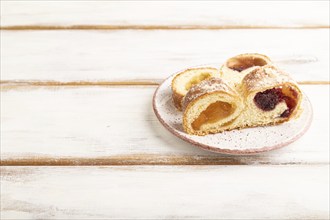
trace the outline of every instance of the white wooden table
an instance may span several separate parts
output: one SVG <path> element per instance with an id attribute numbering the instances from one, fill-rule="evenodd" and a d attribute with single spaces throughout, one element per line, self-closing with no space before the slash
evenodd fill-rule
<path id="1" fill-rule="evenodd" d="M 284 2 L 188 2 L 40 1 L 1 1 L 1 219 L 156 219 L 329 219 L 329 1 L 317 2 L 300 1 Z M 223 63 L 227 57 L 246 52 L 257 52 L 266 54 L 286 70 L 300 83 L 303 90 L 309 97 L 314 108 L 314 118 L 311 128 L 301 139 L 287 147 L 272 152 L 251 156 L 230 156 L 206 152 L 179 140 L 162 127 L 152 111 L 151 100 L 157 85 L 170 74 L 186 67 L 208 63 Z"/>

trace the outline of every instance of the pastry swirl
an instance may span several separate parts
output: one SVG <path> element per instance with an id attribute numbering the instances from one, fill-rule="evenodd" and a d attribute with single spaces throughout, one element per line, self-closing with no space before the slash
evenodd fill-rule
<path id="1" fill-rule="evenodd" d="M 299 108 L 302 98 L 302 94 L 296 82 L 285 72 L 272 65 L 266 65 L 261 67 L 257 67 L 252 70 L 242 79 L 241 84 L 236 84 L 236 87 L 231 86 L 224 80 L 220 78 L 211 78 L 200 83 L 192 87 L 186 95 L 183 102 L 183 126 L 185 131 L 190 134 L 199 135 L 203 135 L 221 132 L 227 130 L 239 129 L 247 127 L 253 127 L 279 124 L 289 120 L 299 115 Z"/>
<path id="2" fill-rule="evenodd" d="M 220 78 L 210 78 L 191 88 L 184 98 L 183 105 L 184 112 L 183 117 L 183 126 L 185 131 L 190 134 L 201 135 L 205 135 L 211 133 L 217 133 L 226 130 L 230 128 L 230 124 L 241 112 L 244 106 L 239 94 Z"/>
<path id="3" fill-rule="evenodd" d="M 268 65 L 261 67 L 254 70 L 243 78 L 241 86 L 241 93 L 245 100 L 246 109 L 242 114 L 241 118 L 248 118 L 244 124 L 246 126 L 257 126 L 275 124 L 281 123 L 289 120 L 292 118 L 299 116 L 300 111 L 299 110 L 302 98 L 302 93 L 297 84 L 287 73 L 272 65 Z"/>
<path id="4" fill-rule="evenodd" d="M 275 66 L 267 56 L 255 53 L 248 53 L 238 55 L 227 60 L 219 70 L 212 67 L 207 67 L 191 68 L 181 72 L 174 77 L 172 81 L 172 95 L 174 103 L 177 109 L 183 110 L 183 128 L 186 133 L 196 135 L 205 135 L 213 133 L 217 133 L 229 130 L 251 127 L 273 125 L 283 123 L 299 116 L 301 111 L 300 107 L 303 95 L 296 82 L 287 73 Z"/>
<path id="5" fill-rule="evenodd" d="M 219 71 L 217 68 L 209 67 L 198 67 L 196 68 L 190 68 L 183 71 L 176 75 L 172 81 L 172 96 L 174 104 L 177 109 L 181 111 L 182 109 L 182 101 L 184 97 L 187 93 L 191 87 L 197 84 L 206 79 L 213 77 L 219 77 Z"/>
<path id="6" fill-rule="evenodd" d="M 220 74 L 221 78 L 228 82 L 231 86 L 235 86 L 239 85 L 244 77 L 250 72 L 257 68 L 267 65 L 272 64 L 272 61 L 265 55 L 254 53 L 248 53 L 244 54 L 241 54 L 233 57 L 229 59 L 224 63 L 220 69 Z"/>

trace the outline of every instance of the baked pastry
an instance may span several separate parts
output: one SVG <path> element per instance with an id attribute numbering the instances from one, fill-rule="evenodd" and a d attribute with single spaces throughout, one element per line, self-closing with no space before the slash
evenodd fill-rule
<path id="1" fill-rule="evenodd" d="M 244 107 L 243 101 L 238 93 L 220 78 L 210 78 L 192 87 L 186 95 L 183 102 L 184 115 L 183 116 L 183 126 L 185 131 L 190 134 L 201 135 L 205 135 L 211 133 L 217 133 L 228 129 L 233 120 L 239 116 Z"/>
<path id="2" fill-rule="evenodd" d="M 197 84 L 206 79 L 213 77 L 219 77 L 219 71 L 217 68 L 209 67 L 198 67 L 196 68 L 190 68 L 183 71 L 176 75 L 172 81 L 172 95 L 174 104 L 177 109 L 180 110 L 182 109 L 182 101 L 184 97 L 188 91 L 192 86 Z"/>
<path id="3" fill-rule="evenodd" d="M 244 77 L 239 89 L 245 100 L 245 109 L 235 121 L 232 126 L 232 128 L 239 128 L 260 126 L 273 125 L 281 123 L 290 120 L 290 119 L 298 116 L 300 112 L 300 106 L 302 98 L 302 93 L 297 84 L 288 74 L 274 66 L 270 65 L 265 65 L 267 66 L 260 67 L 252 71 Z"/>
<path id="4" fill-rule="evenodd" d="M 261 54 L 253 53 L 247 53 L 245 54 L 241 54 L 236 56 L 229 59 L 224 63 L 220 69 L 220 75 L 224 80 L 228 82 L 228 84 L 235 87 L 236 86 L 240 84 L 242 80 L 248 73 L 257 68 L 263 66 L 268 65 L 272 63 L 270 59 L 266 56 Z"/>
<path id="5" fill-rule="evenodd" d="M 299 114 L 299 108 L 302 98 L 302 94 L 296 83 L 284 72 L 271 65 L 267 65 L 262 67 L 257 67 L 245 76 L 240 84 L 234 89 L 222 79 L 218 79 L 212 78 L 192 87 L 185 97 L 183 103 L 184 112 L 183 117 L 183 126 L 185 131 L 190 134 L 203 135 L 241 128 L 261 126 L 277 124 L 287 121 Z"/>

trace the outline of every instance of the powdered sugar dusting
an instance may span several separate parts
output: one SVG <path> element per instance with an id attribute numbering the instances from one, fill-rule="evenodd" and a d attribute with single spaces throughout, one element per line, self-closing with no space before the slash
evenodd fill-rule
<path id="1" fill-rule="evenodd" d="M 235 91 L 230 87 L 220 78 L 210 78 L 210 79 L 203 81 L 200 83 L 191 88 L 187 94 L 186 95 L 183 102 L 183 109 L 185 109 L 188 104 L 192 101 L 201 96 L 207 93 L 210 93 L 216 91 L 220 91 L 225 92 L 231 94 L 233 93 L 236 94 L 236 91 Z"/>
<path id="2" fill-rule="evenodd" d="M 276 67 L 272 65 L 268 65 L 261 67 L 257 68 L 250 73 L 245 76 L 243 80 L 243 84 L 247 90 L 255 90 L 264 87 L 274 86 L 285 82 L 288 82 L 293 84 L 296 85 L 296 82 L 286 73 L 282 71 Z"/>

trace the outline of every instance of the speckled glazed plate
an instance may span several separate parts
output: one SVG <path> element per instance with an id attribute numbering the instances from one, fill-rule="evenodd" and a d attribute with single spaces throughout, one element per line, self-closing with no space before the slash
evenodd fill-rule
<path id="1" fill-rule="evenodd" d="M 230 154 L 255 154 L 281 148 L 293 142 L 301 137 L 309 128 L 312 120 L 312 107 L 309 100 L 305 94 L 301 105 L 303 110 L 299 118 L 290 121 L 279 125 L 243 129 L 239 130 L 226 131 L 221 133 L 202 136 L 189 135 L 183 131 L 182 122 L 182 112 L 178 111 L 174 106 L 172 99 L 171 82 L 175 74 L 162 83 L 155 92 L 153 99 L 153 108 L 156 115 L 159 120 L 163 125 L 167 129 L 176 136 L 186 141 L 203 149 L 219 153 Z"/>

